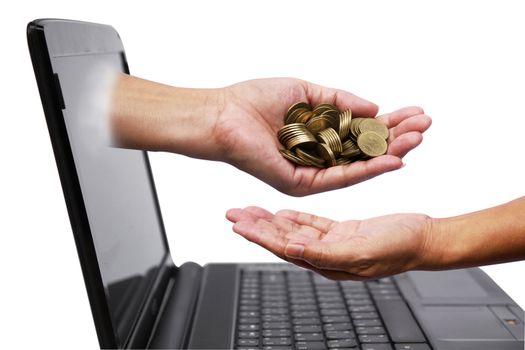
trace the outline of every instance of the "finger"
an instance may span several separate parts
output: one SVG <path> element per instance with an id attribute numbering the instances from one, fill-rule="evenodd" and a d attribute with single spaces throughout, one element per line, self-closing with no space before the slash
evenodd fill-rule
<path id="1" fill-rule="evenodd" d="M 320 231 L 326 232 L 330 230 L 337 222 L 333 220 L 315 215 L 296 211 L 290 210 L 280 210 L 274 215 L 277 217 L 282 217 L 291 220 L 300 225 L 305 225 L 310 226 Z"/>
<path id="2" fill-rule="evenodd" d="M 410 117 L 417 115 L 422 115 L 425 113 L 421 107 L 413 106 L 405 107 L 390 113 L 385 114 L 377 117 L 377 119 L 386 124 L 388 128 L 392 128 L 396 126 L 404 120 Z"/>
<path id="3" fill-rule="evenodd" d="M 391 141 L 397 137 L 409 132 L 416 131 L 422 133 L 426 131 L 430 126 L 432 122 L 431 118 L 425 115 L 416 115 L 403 120 L 398 124 L 394 127 L 390 128 L 389 141 Z"/>
<path id="4" fill-rule="evenodd" d="M 402 158 L 410 151 L 418 146 L 422 142 L 423 138 L 422 134 L 414 131 L 415 132 L 410 132 L 402 135 L 394 140 L 392 142 L 388 147 L 387 153 L 390 155 L 394 155 L 400 158 Z"/>
<path id="5" fill-rule="evenodd" d="M 227 211 L 226 216 L 226 218 L 230 221 L 234 223 L 236 222 L 243 221 L 255 222 L 256 220 L 260 218 L 259 216 L 245 209 L 234 208 Z"/>
<path id="6" fill-rule="evenodd" d="M 347 187 L 372 178 L 381 174 L 401 168 L 403 164 L 400 158 L 392 155 L 385 155 L 365 161 L 358 162 L 348 165 L 331 167 L 331 168 L 320 170 L 308 168 L 297 168 L 294 174 L 293 183 L 300 183 L 290 194 L 299 196 L 326 191 Z"/>
<path id="7" fill-rule="evenodd" d="M 372 117 L 376 115 L 378 110 L 378 106 L 371 102 L 346 91 L 337 89 L 324 87 L 316 84 L 307 83 L 306 89 L 306 93 L 308 100 L 312 106 L 322 103 L 330 103 L 336 106 L 341 110 L 352 109 L 352 113 L 357 116 L 366 117 Z"/>
<path id="8" fill-rule="evenodd" d="M 284 255 L 290 258 L 297 259 L 305 261 L 309 264 L 318 269 L 323 269 L 344 271 L 345 266 L 352 261 L 351 252 L 347 251 L 341 251 L 341 242 L 333 243 L 315 242 L 311 244 L 303 244 L 299 242 L 289 242 L 284 248 Z"/>
<path id="9" fill-rule="evenodd" d="M 244 209 L 244 210 L 260 218 L 263 218 L 268 220 L 272 220 L 272 219 L 274 216 L 275 215 L 265 209 L 259 207 L 253 206 L 249 206 Z"/>

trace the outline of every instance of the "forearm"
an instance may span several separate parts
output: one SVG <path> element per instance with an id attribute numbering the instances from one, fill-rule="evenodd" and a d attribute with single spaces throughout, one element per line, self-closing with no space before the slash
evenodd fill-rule
<path id="1" fill-rule="evenodd" d="M 117 76 L 114 86 L 111 105 L 110 122 L 114 145 L 121 147 L 157 151 L 168 151 L 200 158 L 213 158 L 214 140 L 213 130 L 221 103 L 220 89 L 199 89 L 177 88 L 145 80 L 127 75 L 122 74 Z"/>
<path id="2" fill-rule="evenodd" d="M 499 263 L 525 259 L 525 196 L 499 206 L 460 216 L 442 219 L 433 219 L 429 233 L 427 248 L 427 259 L 424 268 L 436 269 L 451 268 L 459 268 Z"/>

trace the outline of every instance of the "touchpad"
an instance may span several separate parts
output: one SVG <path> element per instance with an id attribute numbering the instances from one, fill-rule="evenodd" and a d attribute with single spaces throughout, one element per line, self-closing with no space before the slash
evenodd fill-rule
<path id="1" fill-rule="evenodd" d="M 454 340 L 474 340 L 483 341 L 513 340 L 514 338 L 497 317 L 485 306 L 466 306 L 462 307 L 456 306 L 452 307 L 442 306 L 426 306 L 418 310 L 418 316 L 425 327 L 431 338 L 436 339 L 453 341 Z"/>
<path id="2" fill-rule="evenodd" d="M 453 271 L 433 272 L 415 271 L 408 274 L 414 285 L 417 291 L 422 298 L 459 298 L 486 297 L 488 295 L 481 285 L 477 282 L 467 270 L 451 270 Z"/>

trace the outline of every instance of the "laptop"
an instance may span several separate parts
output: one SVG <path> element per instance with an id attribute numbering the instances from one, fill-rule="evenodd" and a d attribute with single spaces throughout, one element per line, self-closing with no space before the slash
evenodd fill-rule
<path id="1" fill-rule="evenodd" d="M 118 34 L 112 26 L 67 20 L 41 19 L 28 24 L 27 33 L 29 49 L 79 257 L 98 338 L 101 348 L 248 349 L 363 349 L 368 350 L 409 349 L 524 349 L 524 312 L 479 268 L 436 272 L 411 272 L 371 281 L 332 281 L 287 263 L 263 264 L 208 264 L 202 267 L 192 261 L 176 267 L 171 258 L 147 153 L 143 151 L 114 148 L 98 144 L 93 136 L 90 120 L 100 111 L 86 107 L 85 99 L 94 93 L 82 82 L 99 78 L 96 67 L 103 66 L 129 74 L 125 51 Z"/>

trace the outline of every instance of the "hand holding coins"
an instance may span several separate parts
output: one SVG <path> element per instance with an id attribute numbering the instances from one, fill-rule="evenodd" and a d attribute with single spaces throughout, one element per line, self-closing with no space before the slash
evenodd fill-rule
<path id="1" fill-rule="evenodd" d="M 385 125 L 373 118 L 352 118 L 352 113 L 350 109 L 342 112 L 333 105 L 326 103 L 320 104 L 313 108 L 306 102 L 298 102 L 290 107 L 284 117 L 284 126 L 278 131 L 277 135 L 280 142 L 286 148 L 279 151 L 287 159 L 296 164 L 306 166 L 314 166 L 320 168 L 350 164 L 355 161 L 367 159 L 385 154 L 388 148 L 387 140 L 389 133 L 388 129 Z"/>

